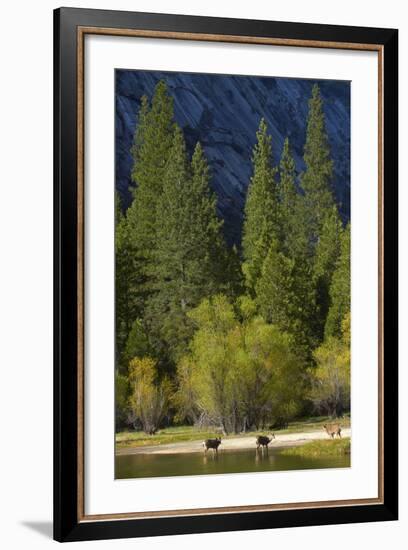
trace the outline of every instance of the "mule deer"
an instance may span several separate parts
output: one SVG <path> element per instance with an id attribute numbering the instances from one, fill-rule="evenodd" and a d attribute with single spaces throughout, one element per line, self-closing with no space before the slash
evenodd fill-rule
<path id="1" fill-rule="evenodd" d="M 213 449 L 218 455 L 218 448 L 221 443 L 221 438 L 218 438 L 218 437 L 214 439 L 207 439 L 204 441 L 203 442 L 203 446 L 205 449 L 205 451 L 203 452 L 207 453 L 208 449 Z"/>
<path id="2" fill-rule="evenodd" d="M 272 433 L 270 437 L 264 436 L 259 436 L 256 438 L 256 442 L 257 448 L 258 449 L 261 447 L 265 448 L 266 447 L 268 449 L 269 442 L 270 444 L 274 438 L 275 440 L 275 435 L 273 434 Z"/>
<path id="3" fill-rule="evenodd" d="M 327 424 L 329 425 L 324 425 L 323 428 L 331 438 L 335 438 L 333 437 L 337 436 L 340 438 L 341 438 L 341 426 L 338 424 Z"/>

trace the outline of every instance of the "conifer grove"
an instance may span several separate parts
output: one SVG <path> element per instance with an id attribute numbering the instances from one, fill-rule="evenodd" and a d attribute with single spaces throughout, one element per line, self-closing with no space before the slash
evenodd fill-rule
<path id="1" fill-rule="evenodd" d="M 115 364 L 116 428 L 142 429 L 151 435 L 163 426 L 182 424 L 220 427 L 225 434 L 282 425 L 297 417 L 315 414 L 340 415 L 350 408 L 350 226 L 342 221 L 332 190 L 333 162 L 331 158 L 322 99 L 318 85 L 313 86 L 305 122 L 304 171 L 297 172 L 289 137 L 285 140 L 282 151 L 276 151 L 266 120 L 260 119 L 252 155 L 252 173 L 247 190 L 240 247 L 229 247 L 224 237 L 223 221 L 218 214 L 216 196 L 211 187 L 211 174 L 203 146 L 198 142 L 189 155 L 182 130 L 175 120 L 172 98 L 164 81 L 159 81 L 151 98 L 141 97 L 132 150 L 132 202 L 126 210 L 116 195 L 115 267 L 116 271 L 116 355 Z"/>

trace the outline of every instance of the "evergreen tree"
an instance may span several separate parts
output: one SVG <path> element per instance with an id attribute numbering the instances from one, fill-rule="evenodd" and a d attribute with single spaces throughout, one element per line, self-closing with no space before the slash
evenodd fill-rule
<path id="1" fill-rule="evenodd" d="M 320 342 L 323 340 L 325 324 L 330 305 L 330 297 L 329 295 L 332 278 L 340 252 L 340 240 L 343 229 L 336 205 L 334 205 L 326 212 L 316 247 L 313 270 L 313 276 L 316 289 L 316 299 L 317 309 L 316 313 L 317 329 L 317 336 Z"/>
<path id="2" fill-rule="evenodd" d="M 283 331 L 291 332 L 292 321 L 294 317 L 294 313 L 293 309 L 296 308 L 296 295 L 293 275 L 294 261 L 286 257 L 283 253 L 279 251 L 277 240 L 273 239 L 267 255 L 262 267 L 262 271 L 256 287 L 256 300 L 261 314 L 267 322 L 275 324 Z"/>
<path id="3" fill-rule="evenodd" d="M 142 97 L 133 141 L 132 152 L 134 161 L 131 176 L 135 185 L 133 201 L 122 220 L 117 222 L 116 235 L 116 275 L 117 341 L 118 358 L 122 357 L 131 328 L 136 319 L 143 317 L 147 297 L 153 292 L 152 283 L 153 260 L 156 243 L 156 225 L 157 203 L 162 191 L 164 176 L 174 132 L 173 111 L 173 100 L 168 94 L 166 84 L 161 80 L 157 85 L 150 105 L 146 96 Z M 126 363 L 122 368 L 128 368 Z"/>
<path id="4" fill-rule="evenodd" d="M 190 239 L 194 238 L 194 248 L 191 252 L 190 257 L 196 255 L 200 266 L 196 275 L 201 268 L 200 287 L 208 286 L 205 295 L 218 292 L 222 284 L 227 283 L 228 258 L 222 233 L 223 221 L 219 219 L 216 212 L 217 204 L 217 198 L 210 188 L 210 177 L 209 168 L 201 144 L 197 142 L 191 161 L 191 178 L 189 231 Z"/>
<path id="5" fill-rule="evenodd" d="M 309 233 L 309 241 L 312 247 L 316 244 L 324 219 L 325 213 L 333 206 L 333 197 L 331 187 L 331 181 L 333 170 L 333 163 L 330 157 L 330 152 L 323 108 L 323 104 L 318 85 L 314 84 L 312 91 L 312 96 L 309 102 L 309 109 L 306 139 L 304 150 L 304 160 L 306 169 L 301 178 L 301 185 L 304 192 L 304 221 Z"/>
<path id="6" fill-rule="evenodd" d="M 304 222 L 304 196 L 296 191 L 296 169 L 294 159 L 292 155 L 289 141 L 286 137 L 284 144 L 279 167 L 280 179 L 279 191 L 280 205 L 280 249 L 289 257 L 297 262 L 305 263 L 308 253 L 308 232 Z"/>
<path id="7" fill-rule="evenodd" d="M 254 148 L 252 160 L 253 166 L 253 175 L 249 184 L 245 206 L 242 243 L 244 260 L 243 268 L 246 284 L 250 293 L 254 294 L 256 284 L 261 272 L 263 262 L 268 252 L 271 240 L 278 235 L 279 222 L 278 209 L 278 191 L 275 178 L 276 170 L 272 165 L 271 137 L 268 133 L 266 121 L 261 119 L 257 135 L 257 142 Z"/>
<path id="8" fill-rule="evenodd" d="M 123 353 L 122 363 L 128 367 L 130 361 L 135 357 L 140 357 L 147 356 L 154 357 L 155 355 L 154 350 L 152 349 L 142 320 L 138 318 L 133 323 L 130 330 Z"/>
<path id="9" fill-rule="evenodd" d="M 223 256 L 225 256 L 225 261 L 222 263 L 226 266 L 222 269 L 224 273 L 223 286 L 225 295 L 229 297 L 232 300 L 243 294 L 244 290 L 244 285 L 241 261 L 240 255 L 237 247 L 235 244 L 230 248 L 226 246 L 222 246 Z"/>
<path id="10" fill-rule="evenodd" d="M 316 342 L 314 335 L 316 331 L 315 326 L 315 291 L 311 266 L 307 258 L 307 245 L 308 239 L 302 216 L 303 196 L 297 193 L 295 182 L 296 177 L 295 164 L 290 149 L 289 140 L 285 139 L 284 145 L 280 162 L 279 203 L 280 212 L 279 219 L 279 238 L 273 238 L 269 245 L 266 257 L 262 263 L 261 274 L 256 285 L 256 301 L 260 312 L 267 321 L 277 325 L 281 330 L 291 334 L 296 351 L 305 358 L 311 358 Z M 265 238 L 262 247 L 258 247 L 262 261 L 263 246 L 268 242 Z"/>
<path id="11" fill-rule="evenodd" d="M 311 358 L 312 350 L 315 346 L 313 313 L 315 309 L 315 298 L 313 286 L 305 264 L 296 259 L 287 257 L 284 253 L 279 250 L 277 242 L 274 238 L 263 265 L 261 274 L 256 287 L 256 300 L 260 313 L 266 321 L 276 325 L 281 331 L 286 332 L 292 336 L 294 348 L 297 354 L 306 360 Z"/>
<path id="12" fill-rule="evenodd" d="M 192 323 L 186 313 L 197 305 L 202 298 L 216 293 L 222 286 L 225 275 L 222 269 L 225 255 L 221 231 L 222 222 L 216 216 L 216 198 L 209 188 L 209 171 L 201 146 L 197 144 L 190 167 L 188 162 L 183 134 L 180 129 L 176 128 L 172 147 L 167 166 L 163 190 L 159 203 L 156 233 L 158 238 L 154 262 L 155 293 L 148 302 L 148 321 L 152 331 L 162 349 L 174 359 L 184 352 L 192 333 Z"/>
<path id="13" fill-rule="evenodd" d="M 132 150 L 134 161 L 132 172 L 132 180 L 135 184 L 134 199 L 128 213 L 131 235 L 134 245 L 145 260 L 143 264 L 148 275 L 151 264 L 151 254 L 155 247 L 157 203 L 162 191 L 165 172 L 174 134 L 173 107 L 173 100 L 167 91 L 167 87 L 164 81 L 160 81 L 156 86 L 150 108 L 146 98 L 142 99 Z"/>
<path id="14" fill-rule="evenodd" d="M 140 167 L 139 162 L 141 158 L 141 152 L 148 122 L 148 118 L 150 107 L 148 97 L 144 94 L 141 98 L 141 102 L 138 113 L 131 152 L 133 159 L 133 164 L 131 172 L 131 179 L 134 184 L 137 185 L 140 174 Z M 132 188 L 134 194 L 136 188 Z"/>
<path id="15" fill-rule="evenodd" d="M 294 236 L 294 229 L 297 221 L 295 217 L 298 198 L 295 181 L 296 175 L 295 163 L 290 148 L 289 139 L 285 138 L 284 144 L 279 167 L 280 181 L 279 188 L 280 210 L 280 240 L 282 247 L 286 252 L 293 251 L 294 245 L 293 240 Z"/>
<path id="16" fill-rule="evenodd" d="M 336 267 L 332 279 L 330 289 L 330 306 L 327 317 L 325 329 L 325 336 L 326 340 L 329 336 L 340 337 L 342 330 L 342 323 L 344 319 L 350 311 L 350 294 L 351 284 L 350 261 L 350 225 L 348 224 L 341 236 L 341 251 L 336 263 Z"/>
<path id="17" fill-rule="evenodd" d="M 115 198 L 115 278 L 116 336 L 116 354 L 117 364 L 121 371 L 125 372 L 127 367 L 127 363 L 123 361 L 123 355 L 126 342 L 133 322 L 140 313 L 142 309 L 142 297 L 140 289 L 143 287 L 144 280 L 141 270 L 141 266 L 131 238 L 127 217 L 122 214 L 118 194 Z"/>
<path id="18" fill-rule="evenodd" d="M 311 300 L 307 305 L 308 312 L 304 322 L 308 328 L 310 344 L 316 346 L 322 342 L 325 324 L 330 303 L 329 290 L 336 259 L 339 253 L 339 239 L 342 226 L 334 200 L 331 187 L 333 167 L 326 129 L 323 103 L 317 83 L 312 90 L 312 96 L 309 102 L 309 109 L 304 157 L 306 168 L 301 177 L 301 193 L 297 196 L 288 247 L 290 256 L 295 259 L 300 279 L 296 280 L 296 286 L 304 289 Z"/>

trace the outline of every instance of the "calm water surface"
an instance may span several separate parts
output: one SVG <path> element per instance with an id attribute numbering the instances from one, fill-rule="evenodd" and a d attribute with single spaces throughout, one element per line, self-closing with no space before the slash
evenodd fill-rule
<path id="1" fill-rule="evenodd" d="M 210 452 L 206 455 L 199 453 L 171 454 L 148 454 L 118 455 L 115 459 L 115 479 L 147 477 L 214 474 L 253 472 L 331 468 L 342 468 L 350 466 L 350 456 L 315 458 L 282 455 L 280 450 L 271 450 L 262 454 L 253 450 L 233 450 L 229 451 L 220 451 L 217 456 Z"/>

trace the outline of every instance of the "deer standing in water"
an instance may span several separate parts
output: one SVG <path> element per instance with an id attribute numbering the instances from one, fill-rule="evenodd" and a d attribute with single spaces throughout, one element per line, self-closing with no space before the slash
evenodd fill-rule
<path id="1" fill-rule="evenodd" d="M 324 425 L 323 428 L 331 438 L 335 438 L 333 437 L 337 436 L 340 438 L 341 438 L 341 426 L 338 424 L 327 424 L 329 425 Z"/>
<path id="2" fill-rule="evenodd" d="M 257 451 L 260 447 L 268 449 L 269 442 L 270 444 L 274 438 L 275 440 L 275 435 L 273 434 L 272 433 L 270 437 L 264 436 L 258 436 L 256 439 L 256 441 Z"/>
<path id="3" fill-rule="evenodd" d="M 208 449 L 213 449 L 217 455 L 218 453 L 218 448 L 221 443 L 221 438 L 216 437 L 218 438 L 212 439 L 207 439 L 203 442 L 204 452 L 207 453 Z"/>

